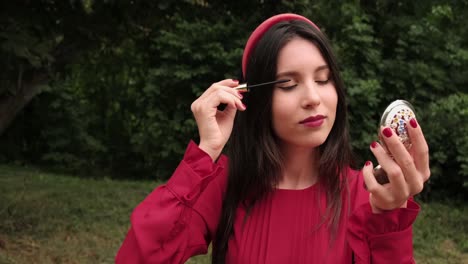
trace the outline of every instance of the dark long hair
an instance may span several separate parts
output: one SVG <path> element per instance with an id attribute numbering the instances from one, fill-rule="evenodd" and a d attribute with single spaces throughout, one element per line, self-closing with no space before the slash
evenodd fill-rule
<path id="1" fill-rule="evenodd" d="M 279 142 L 272 127 L 272 102 L 273 86 L 254 89 L 243 97 L 247 107 L 246 111 L 237 113 L 228 147 L 229 164 L 228 183 L 219 224 L 213 243 L 212 263 L 225 263 L 228 244 L 229 239 L 232 233 L 237 210 L 240 205 L 250 208 L 258 201 L 272 191 L 280 180 L 280 176 L 283 166 L 283 159 L 279 146 Z M 278 55 L 281 49 L 291 40 L 298 37 L 311 41 L 318 47 L 329 66 L 336 89 L 338 97 L 335 122 L 327 139 L 319 148 L 320 157 L 319 172 L 319 183 L 324 186 L 327 198 L 326 221 L 332 228 L 338 225 L 342 205 L 341 194 L 346 185 L 346 177 L 342 177 L 352 162 L 352 154 L 348 136 L 347 115 L 344 89 L 344 85 L 339 73 L 337 63 L 327 39 L 324 34 L 308 23 L 297 20 L 292 20 L 279 23 L 271 27 L 260 40 L 250 56 L 245 74 L 246 80 L 250 83 L 259 83 L 274 80 L 276 76 Z"/>

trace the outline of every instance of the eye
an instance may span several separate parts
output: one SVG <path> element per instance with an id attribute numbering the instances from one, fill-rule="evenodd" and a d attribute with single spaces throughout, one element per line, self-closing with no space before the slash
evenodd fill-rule
<path id="1" fill-rule="evenodd" d="M 320 85 L 326 85 L 330 80 L 330 78 L 325 79 L 327 80 L 316 80 L 315 82 Z"/>
<path id="2" fill-rule="evenodd" d="M 290 81 L 285 83 L 279 84 L 278 83 L 277 88 L 284 90 L 291 90 L 297 86 L 298 84 L 293 81 Z"/>
<path id="3" fill-rule="evenodd" d="M 283 90 L 287 90 L 285 91 L 290 90 L 291 90 L 297 86 L 297 84 L 292 84 L 294 85 L 283 86 L 279 86 L 277 87 Z"/>
<path id="4" fill-rule="evenodd" d="M 316 80 L 314 81 L 319 85 L 324 85 L 328 84 L 331 80 L 331 76 L 330 72 L 328 72 L 324 74 L 320 74 L 319 76 L 316 76 Z"/>

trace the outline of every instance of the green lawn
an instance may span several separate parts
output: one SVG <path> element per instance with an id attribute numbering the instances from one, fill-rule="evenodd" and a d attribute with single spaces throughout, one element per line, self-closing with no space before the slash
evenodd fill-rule
<path id="1" fill-rule="evenodd" d="M 0 165 L 0 263 L 113 263 L 114 256 L 127 230 L 131 211 L 158 183 L 148 181 L 144 182 L 83 179 L 70 176 L 46 173 L 40 170 Z M 423 210 L 418 218 L 414 228 L 414 244 L 417 263 L 468 263 L 468 205 L 453 207 L 447 204 L 433 203 L 423 205 Z M 207 256 L 200 256 L 192 259 L 187 263 L 209 263 Z"/>

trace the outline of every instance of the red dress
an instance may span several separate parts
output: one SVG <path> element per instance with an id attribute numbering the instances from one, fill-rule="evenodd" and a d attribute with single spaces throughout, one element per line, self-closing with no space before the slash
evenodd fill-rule
<path id="1" fill-rule="evenodd" d="M 256 204 L 244 222 L 245 210 L 242 206 L 237 209 L 233 235 L 229 242 L 226 263 L 334 263 L 413 263 L 412 225 L 419 211 L 419 206 L 412 200 L 408 201 L 407 208 L 398 209 L 378 214 L 373 214 L 369 203 L 369 194 L 363 187 L 363 177 L 361 172 L 348 170 L 349 195 L 342 194 L 342 207 L 340 220 L 335 236 L 331 239 L 331 231 L 324 225 L 320 225 L 323 214 L 326 207 L 325 194 L 319 183 L 302 190 L 277 189 Z M 116 263 L 183 263 L 194 255 L 207 253 L 207 248 L 215 234 L 221 211 L 223 196 L 227 180 L 227 157 L 221 156 L 216 163 L 194 143 L 190 142 L 182 161 L 167 184 L 159 186 L 140 204 L 136 207 L 131 216 L 131 227 L 116 257 Z"/>

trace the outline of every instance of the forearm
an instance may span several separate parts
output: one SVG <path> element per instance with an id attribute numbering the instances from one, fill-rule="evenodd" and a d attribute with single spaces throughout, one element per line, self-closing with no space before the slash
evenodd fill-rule
<path id="1" fill-rule="evenodd" d="M 143 262 L 172 263 L 182 263 L 192 255 L 206 253 L 210 239 L 217 223 L 218 211 L 210 212 L 197 209 L 197 203 L 210 203 L 209 208 L 221 208 L 222 192 L 219 180 L 223 179 L 224 167 L 213 163 L 210 157 L 191 142 L 188 148 L 183 160 L 179 165 L 168 183 L 157 188 L 136 207 L 131 216 L 131 227 L 116 257 L 116 263 L 136 263 Z M 215 195 L 216 199 L 210 198 Z"/>

